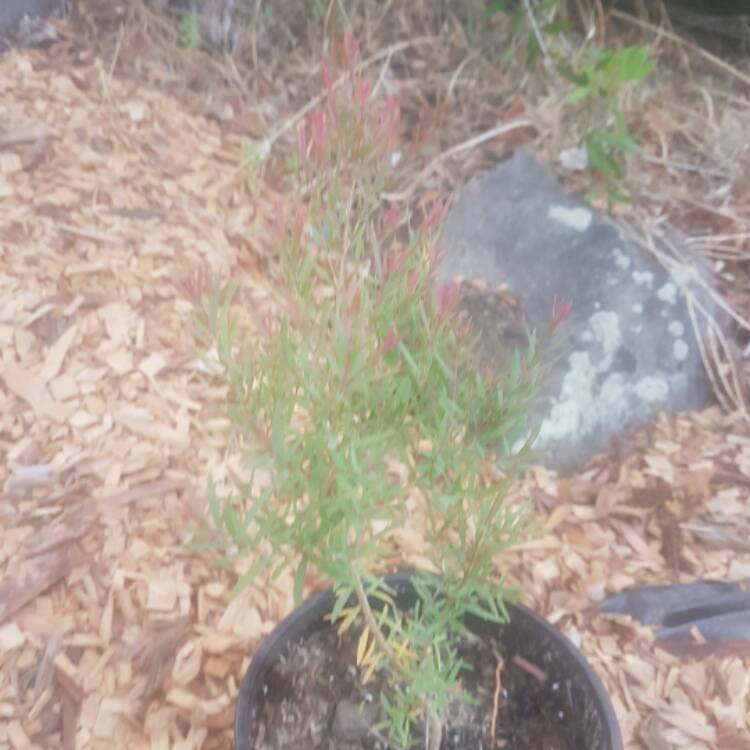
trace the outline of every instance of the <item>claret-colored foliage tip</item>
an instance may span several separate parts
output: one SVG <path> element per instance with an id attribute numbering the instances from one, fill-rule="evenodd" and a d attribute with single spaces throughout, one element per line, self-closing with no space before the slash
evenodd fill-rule
<path id="1" fill-rule="evenodd" d="M 333 582 L 337 599 L 332 617 L 341 631 L 357 626 L 361 632 L 357 657 L 363 682 L 382 669 L 390 671 L 382 697 L 382 727 L 393 745 L 407 747 L 416 738 L 433 750 L 439 746 L 442 727 L 440 717 L 448 701 L 462 696 L 457 679 L 461 665 L 456 648 L 467 612 L 502 622 L 506 592 L 494 570 L 496 556 L 519 538 L 524 529 L 524 514 L 503 501 L 530 444 L 527 417 L 541 372 L 540 348 L 533 336 L 500 381 L 488 379 L 466 364 L 473 341 L 457 324 L 458 286 L 436 284 L 437 236 L 445 206 L 435 205 L 412 230 L 408 216 L 397 206 L 384 203 L 400 129 L 397 101 L 378 96 L 360 71 L 356 41 L 348 34 L 335 60 L 322 67 L 324 102 L 297 131 L 294 197 L 269 227 L 284 272 L 275 314 L 243 326 L 236 312 L 252 315 L 252 305 L 243 304 L 235 286 L 217 287 L 199 273 L 185 282 L 184 293 L 195 302 L 202 345 L 211 346 L 218 358 L 217 371 L 228 385 L 228 411 L 238 439 L 247 446 L 248 473 L 271 470 L 269 482 L 243 481 L 230 498 L 209 493 L 213 521 L 229 533 L 234 551 L 253 560 L 238 584 L 238 591 L 261 572 L 274 574 L 292 565 L 298 602 L 308 575 Z M 398 610 L 380 574 L 397 565 L 399 532 L 410 523 L 424 535 L 423 570 L 415 577 L 420 605 L 406 614 Z M 559 326 L 570 307 L 557 302 L 548 332 Z"/>

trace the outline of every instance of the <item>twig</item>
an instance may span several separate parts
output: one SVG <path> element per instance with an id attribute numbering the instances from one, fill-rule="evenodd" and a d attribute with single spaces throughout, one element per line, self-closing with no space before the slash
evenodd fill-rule
<path id="1" fill-rule="evenodd" d="M 121 25 L 118 31 L 115 49 L 107 73 L 107 89 L 109 89 L 116 66 L 120 56 L 125 34 L 125 25 Z"/>
<path id="2" fill-rule="evenodd" d="M 466 56 L 462 62 L 457 67 L 451 78 L 448 86 L 446 90 L 448 99 L 452 98 L 453 91 L 463 70 L 477 55 L 473 53 Z"/>
<path id="3" fill-rule="evenodd" d="M 392 202 L 407 200 L 411 194 L 428 174 L 440 164 L 446 160 L 496 137 L 506 134 L 515 130 L 533 126 L 531 120 L 520 118 L 491 129 L 451 147 L 434 158 L 422 169 L 414 180 L 403 190 L 397 193 L 386 193 L 383 197 Z"/>
<path id="4" fill-rule="evenodd" d="M 709 324 L 708 331 L 710 344 L 719 368 L 719 373 L 726 388 L 733 400 L 735 406 L 741 413 L 742 417 L 746 420 L 750 420 L 741 377 L 738 371 L 736 359 L 733 355 L 729 340 L 719 325 L 713 318 L 709 318 Z M 720 369 L 721 362 L 715 340 L 716 338 L 726 358 L 730 374 L 731 390 L 727 385 L 727 381 Z"/>
<path id="5" fill-rule="evenodd" d="M 76 236 L 96 242 L 107 244 L 117 245 L 121 244 L 120 240 L 116 239 L 112 237 L 89 230 L 85 230 L 68 224 L 58 222 L 54 225 L 61 231 L 71 235 Z"/>
<path id="6" fill-rule="evenodd" d="M 681 171 L 694 172 L 699 174 L 727 179 L 731 177 L 728 173 L 718 170 L 699 166 L 683 162 L 678 162 L 653 156 L 644 152 L 639 153 L 640 158 L 649 163 L 665 166 L 669 169 L 673 169 Z"/>
<path id="7" fill-rule="evenodd" d="M 496 740 L 497 718 L 499 707 L 499 701 L 501 686 L 501 674 L 504 664 L 503 658 L 493 649 L 496 660 L 495 677 L 495 686 L 493 696 L 493 706 L 490 729 L 490 747 L 493 748 L 496 746 Z"/>
<path id="8" fill-rule="evenodd" d="M 715 318 L 697 298 L 682 276 L 673 272 L 679 267 L 690 269 L 690 278 L 706 293 L 710 300 L 746 330 L 750 330 L 750 322 L 739 313 L 694 269 L 680 260 L 680 253 L 664 234 L 660 233 L 661 240 L 671 253 L 672 257 L 657 248 L 651 234 L 645 230 L 645 222 L 641 220 L 642 236 L 622 224 L 615 223 L 625 235 L 649 252 L 670 274 L 673 281 L 680 289 L 685 300 L 706 374 L 711 382 L 712 388 L 722 408 L 728 411 L 733 407 L 739 411 L 744 419 L 750 418 L 736 365 L 727 338 Z M 715 341 L 711 336 L 718 340 L 729 364 L 731 378 L 727 379 L 720 368 L 721 360 Z M 704 330 L 710 346 L 710 351 L 706 346 Z"/>
<path id="9" fill-rule="evenodd" d="M 540 668 L 523 657 L 518 654 L 515 654 L 512 659 L 513 663 L 521 669 L 529 674 L 541 683 L 545 683 L 548 678 L 548 674 Z"/>
<path id="10" fill-rule="evenodd" d="M 712 300 L 715 304 L 734 320 L 739 325 L 745 330 L 750 331 L 750 319 L 745 318 L 730 305 L 726 301 L 699 273 L 692 273 L 691 276 Z M 661 235 L 662 240 L 673 253 L 676 257 L 679 255 L 676 249 L 666 236 Z M 680 264 L 680 260 L 673 260 L 672 265 Z M 652 251 L 656 255 L 658 252 L 655 247 Z"/>
<path id="11" fill-rule="evenodd" d="M 25 124 L 0 134 L 0 148 L 10 147 L 18 145 L 41 140 L 45 138 L 59 137 L 58 131 L 49 127 L 46 123 L 37 122 L 39 123 Z"/>
<path id="12" fill-rule="evenodd" d="M 391 646 L 387 641 L 375 617 L 364 589 L 360 575 L 350 565 L 349 574 L 359 606 L 367 627 L 381 651 L 394 667 L 397 663 L 396 656 Z M 427 750 L 439 750 L 442 737 L 442 724 L 432 705 L 425 697 L 422 702 L 427 724 L 425 746 Z"/>
<path id="13" fill-rule="evenodd" d="M 694 302 L 691 298 L 686 298 L 686 305 L 698 346 L 700 356 L 704 366 L 704 369 L 711 383 L 713 391 L 722 408 L 726 411 L 730 411 L 730 405 L 718 382 L 710 359 L 706 350 L 705 342 L 695 313 Z"/>
<path id="14" fill-rule="evenodd" d="M 522 3 L 526 12 L 530 27 L 545 60 L 546 63 L 549 58 L 547 47 L 530 4 L 529 0 L 522 0 Z"/>
<path id="15" fill-rule="evenodd" d="M 251 55 L 253 63 L 253 70 L 258 71 L 258 57 L 257 42 L 258 28 L 262 3 L 262 0 L 256 0 L 251 25 L 252 29 L 251 44 Z"/>
<path id="16" fill-rule="evenodd" d="M 705 241 L 718 242 L 716 243 L 726 242 L 734 240 L 750 240 L 750 232 L 742 232 L 738 233 L 697 235 L 689 238 L 689 242 L 693 244 L 700 244 Z"/>

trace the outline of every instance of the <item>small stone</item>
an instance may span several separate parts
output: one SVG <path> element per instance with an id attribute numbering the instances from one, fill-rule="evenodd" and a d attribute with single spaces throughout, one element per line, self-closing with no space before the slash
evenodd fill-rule
<path id="1" fill-rule="evenodd" d="M 674 342 L 673 347 L 673 355 L 676 360 L 681 362 L 687 359 L 689 352 L 688 346 L 684 340 L 679 339 Z"/>
<path id="2" fill-rule="evenodd" d="M 367 734 L 373 719 L 373 706 L 361 707 L 352 701 L 343 699 L 337 703 L 331 727 L 331 734 L 337 741 L 349 743 L 356 743 L 362 740 Z"/>
<path id="3" fill-rule="evenodd" d="M 681 337 L 684 333 L 685 329 L 683 324 L 679 321 L 674 321 L 669 324 L 668 330 L 673 336 L 677 338 Z"/>

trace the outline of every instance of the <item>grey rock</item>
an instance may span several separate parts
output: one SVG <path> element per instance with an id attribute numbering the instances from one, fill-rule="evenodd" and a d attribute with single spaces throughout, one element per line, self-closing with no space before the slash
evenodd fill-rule
<path id="1" fill-rule="evenodd" d="M 591 456 L 608 449 L 612 439 L 644 426 L 660 411 L 678 412 L 704 408 L 714 402 L 709 380 L 703 366 L 687 308 L 680 290 L 681 285 L 692 289 L 710 310 L 711 301 L 695 282 L 698 273 L 705 278 L 705 268 L 684 264 L 671 275 L 652 255 L 627 240 L 612 223 L 581 201 L 562 192 L 556 181 L 527 151 L 521 150 L 491 172 L 465 185 L 446 220 L 443 235 L 445 253 L 439 273 L 440 282 L 457 276 L 484 279 L 492 288 L 505 282 L 512 293 L 519 295 L 528 325 L 540 332 L 546 329 L 555 295 L 574 300 L 573 312 L 561 330 L 565 347 L 543 390 L 536 416 L 542 427 L 535 447 L 543 464 L 562 473 L 570 472 Z M 482 335 L 481 341 L 501 367 L 508 354 L 497 348 L 498 336 Z"/>
<path id="2" fill-rule="evenodd" d="M 56 35 L 52 26 L 44 23 L 43 19 L 54 14 L 61 15 L 65 12 L 65 0 L 1 0 L 0 5 L 0 51 L 6 48 L 10 42 L 22 45 L 34 45 L 56 40 Z"/>

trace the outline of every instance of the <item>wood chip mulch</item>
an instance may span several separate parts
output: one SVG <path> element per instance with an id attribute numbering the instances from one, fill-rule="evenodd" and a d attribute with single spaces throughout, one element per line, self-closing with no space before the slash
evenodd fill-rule
<path id="1" fill-rule="evenodd" d="M 248 194 L 238 170 L 240 141 L 161 94 L 111 76 L 97 61 L 59 70 L 52 53 L 34 52 L 0 57 L 0 456 L 0 748 L 229 748 L 237 685 L 258 642 L 291 607 L 290 579 L 248 589 L 230 604 L 228 594 L 241 567 L 213 568 L 209 557 L 189 547 L 189 524 L 201 519 L 206 475 L 211 470 L 220 480 L 239 466 L 223 431 L 225 424 L 208 404 L 223 394 L 212 378 L 193 363 L 183 304 L 172 282 L 196 264 L 204 263 L 220 274 L 240 274 L 258 305 L 266 304 L 262 251 L 251 239 L 274 197 Z M 658 419 L 649 429 L 620 443 L 577 475 L 563 480 L 539 468 L 531 472 L 522 488 L 537 508 L 543 533 L 501 561 L 524 591 L 524 599 L 555 622 L 580 646 L 611 692 L 628 748 L 730 750 L 750 747 L 750 659 L 733 649 L 698 659 L 656 648 L 651 629 L 595 614 L 596 601 L 627 586 L 708 578 L 743 582 L 750 578 L 750 430 L 738 418 L 713 411 Z M 418 552 L 419 533 L 403 536 L 404 559 Z"/>

